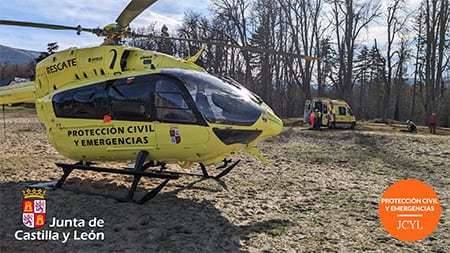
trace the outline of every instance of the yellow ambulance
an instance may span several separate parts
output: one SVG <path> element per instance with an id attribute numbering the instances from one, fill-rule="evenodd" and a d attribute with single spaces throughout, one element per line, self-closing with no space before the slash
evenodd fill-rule
<path id="1" fill-rule="evenodd" d="M 332 128 L 339 128 L 344 127 L 353 129 L 356 125 L 356 118 L 353 113 L 348 103 L 343 100 L 338 100 L 326 98 L 315 98 L 312 100 L 306 100 L 304 110 L 304 122 L 309 124 L 309 117 L 311 112 L 315 111 L 318 116 L 319 127 L 322 126 L 326 126 L 331 129 Z"/>

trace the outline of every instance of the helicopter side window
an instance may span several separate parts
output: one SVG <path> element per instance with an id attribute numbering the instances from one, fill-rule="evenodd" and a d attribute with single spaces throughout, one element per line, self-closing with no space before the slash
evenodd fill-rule
<path id="1" fill-rule="evenodd" d="M 155 83 L 155 87 L 154 98 L 156 110 L 156 115 L 159 120 L 163 122 L 186 123 L 196 123 L 197 121 L 194 113 L 185 100 L 181 91 L 173 81 L 166 78 L 160 78 Z"/>
<path id="2" fill-rule="evenodd" d="M 150 86 L 150 82 L 144 78 L 136 77 L 135 80 L 131 79 L 120 79 L 108 87 L 108 95 L 111 100 L 111 104 L 112 118 L 118 120 L 146 121 L 151 120 L 152 116 L 151 115 Z"/>
<path id="3" fill-rule="evenodd" d="M 70 118 L 102 119 L 105 113 L 109 112 L 108 99 L 106 93 L 104 90 L 104 83 L 100 83 L 58 93 L 53 98 L 53 105 L 55 113 L 57 117 Z"/>
<path id="4" fill-rule="evenodd" d="M 55 113 L 57 117 L 63 117 L 66 115 L 70 115 L 72 114 L 74 102 L 73 101 L 73 92 L 61 92 L 63 93 L 56 94 L 53 98 L 53 104 Z"/>
<path id="5" fill-rule="evenodd" d="M 344 107 L 339 107 L 339 115 L 346 115 L 346 108 Z"/>
<path id="6" fill-rule="evenodd" d="M 81 118 L 96 118 L 96 112 L 93 99 L 95 95 L 95 88 L 93 87 L 88 87 L 90 88 L 80 90 L 74 93 L 73 97 L 74 103 L 74 114 Z"/>

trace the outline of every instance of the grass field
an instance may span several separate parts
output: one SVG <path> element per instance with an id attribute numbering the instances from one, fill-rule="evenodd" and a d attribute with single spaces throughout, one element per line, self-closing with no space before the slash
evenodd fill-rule
<path id="1" fill-rule="evenodd" d="M 3 224 L 0 228 L 0 252 L 144 252 L 404 252 L 447 252 L 450 247 L 450 135 L 448 129 L 438 129 L 439 135 L 429 135 L 426 128 L 420 128 L 417 134 L 398 133 L 402 125 L 385 125 L 359 121 L 355 130 L 334 130 L 310 131 L 297 123 L 298 119 L 291 119 L 280 135 L 258 144 L 258 148 L 274 165 L 269 167 L 246 153 L 235 154 L 242 159 L 242 163 L 219 183 L 213 180 L 196 181 L 185 177 L 169 183 L 157 197 L 143 205 L 119 202 L 111 198 L 74 192 L 79 190 L 123 196 L 132 179 L 127 177 L 89 172 L 74 172 L 62 189 L 47 191 L 47 216 L 62 219 L 80 218 L 88 220 L 97 216 L 105 221 L 105 227 L 95 229 L 104 233 L 105 239 L 101 241 L 19 241 L 14 238 L 14 232 L 23 228 L 21 212 L 22 188 L 32 183 L 58 179 L 62 173 L 53 163 L 58 162 L 72 162 L 59 155 L 49 144 L 37 118 L 31 109 L 15 109 L 6 111 L 6 129 L 1 128 L 0 181 L 1 215 Z M 441 201 L 441 218 L 436 230 L 422 241 L 404 242 L 391 237 L 383 228 L 378 217 L 378 204 L 383 193 L 393 182 L 408 178 L 421 180 L 433 187 Z M 139 194 L 155 186 L 153 181 L 143 178 Z M 72 231 L 78 228 L 52 228 L 59 232 Z"/>

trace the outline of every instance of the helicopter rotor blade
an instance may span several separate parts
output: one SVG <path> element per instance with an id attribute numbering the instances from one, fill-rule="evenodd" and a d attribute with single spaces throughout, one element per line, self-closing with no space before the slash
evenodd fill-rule
<path id="1" fill-rule="evenodd" d="M 77 27 L 66 26 L 60 25 L 47 24 L 41 23 L 28 22 L 14 21 L 4 20 L 0 20 L 0 24 L 4 25 L 19 26 L 31 27 L 40 28 L 50 29 L 61 30 L 77 30 Z"/>
<path id="2" fill-rule="evenodd" d="M 74 30 L 78 32 L 78 33 L 82 31 L 95 33 L 97 29 L 83 28 L 80 26 L 75 27 L 69 26 L 59 25 L 40 23 L 30 22 L 16 21 L 4 20 L 0 20 L 0 25 L 20 26 L 29 27 L 40 28 L 58 30 Z"/>
<path id="3" fill-rule="evenodd" d="M 155 39 L 169 39 L 182 41 L 199 43 L 216 45 L 221 46 L 227 47 L 232 47 L 255 52 L 260 53 L 264 53 L 284 56 L 292 58 L 298 58 L 308 60 L 319 60 L 319 58 L 311 56 L 285 52 L 271 49 L 265 49 L 256 47 L 248 46 L 244 46 L 233 43 L 221 41 L 207 40 L 193 39 L 183 38 L 169 37 L 161 36 L 147 35 L 143 35 L 135 34 L 135 37 L 149 37 Z"/>
<path id="4" fill-rule="evenodd" d="M 124 28 L 128 26 L 130 22 L 131 22 L 139 15 L 151 5 L 155 3 L 158 0 L 132 0 L 121 13 L 117 19 L 116 20 L 120 27 Z"/>

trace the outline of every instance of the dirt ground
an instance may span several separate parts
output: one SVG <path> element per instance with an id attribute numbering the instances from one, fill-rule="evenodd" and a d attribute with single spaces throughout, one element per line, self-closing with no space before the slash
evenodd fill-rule
<path id="1" fill-rule="evenodd" d="M 76 240 L 72 237 L 65 243 L 60 240 L 19 241 L 14 237 L 17 231 L 40 231 L 25 228 L 22 222 L 22 189 L 30 184 L 58 179 L 63 172 L 55 166 L 55 162 L 73 162 L 62 157 L 49 144 L 33 110 L 10 111 L 6 113 L 6 129 L 1 125 L 0 182 L 0 214 L 2 223 L 0 227 L 0 252 L 291 252 L 447 252 L 450 248 L 450 137 L 447 130 L 440 130 L 441 135 L 431 136 L 423 129 L 417 134 L 400 134 L 393 126 L 383 127 L 367 124 L 360 125 L 354 130 L 310 131 L 300 126 L 289 126 L 278 136 L 260 143 L 258 147 L 274 166 L 267 166 L 248 154 L 237 154 L 243 162 L 220 182 L 211 179 L 202 181 L 187 177 L 171 181 L 158 196 L 145 204 L 123 203 L 100 194 L 125 196 L 131 181 L 131 177 L 76 171 L 71 175 L 62 189 L 46 191 L 47 217 L 62 220 L 82 219 L 88 221 L 94 218 L 104 220 L 104 227 L 49 227 L 49 223 L 40 230 L 50 230 L 56 233 L 103 233 L 104 240 Z M 394 182 L 408 178 L 420 179 L 433 187 L 441 201 L 441 218 L 436 230 L 422 241 L 404 242 L 391 237 L 383 228 L 378 217 L 378 204 L 383 193 Z M 151 189 L 158 183 L 144 177 L 139 186 L 139 195 Z M 98 195 L 82 193 L 76 191 L 94 192 Z"/>

